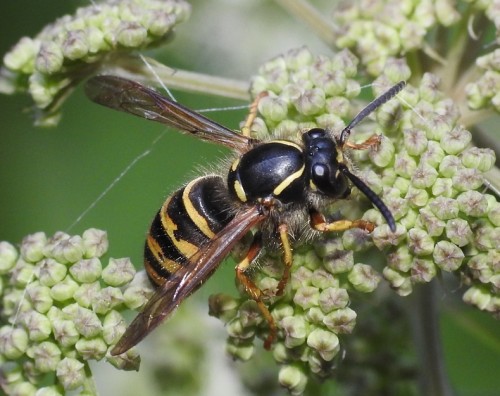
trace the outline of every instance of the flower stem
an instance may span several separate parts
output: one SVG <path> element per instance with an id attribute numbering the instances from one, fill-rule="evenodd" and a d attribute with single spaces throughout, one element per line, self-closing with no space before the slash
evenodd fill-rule
<path id="1" fill-rule="evenodd" d="M 409 315 L 413 330 L 416 349 L 419 358 L 420 374 L 420 394 L 424 394 L 430 396 L 451 396 L 454 394 L 448 379 L 444 365 L 443 353 L 439 335 L 439 328 L 438 315 L 436 303 L 436 287 L 435 282 L 431 282 L 416 288 L 412 296 Z"/>
<path id="2" fill-rule="evenodd" d="M 118 58 L 112 69 L 108 68 L 100 71 L 102 73 L 108 73 L 117 74 L 145 84 L 154 84 L 159 85 L 161 81 L 169 88 L 214 95 L 243 100 L 247 101 L 250 100 L 249 85 L 247 81 L 236 80 L 183 70 L 171 68 L 153 59 L 142 56 L 133 56 L 129 54 Z"/>
<path id="3" fill-rule="evenodd" d="M 278 4 L 297 19 L 307 24 L 319 38 L 323 40 L 329 47 L 334 47 L 336 38 L 333 24 L 328 19 L 324 18 L 322 13 L 310 5 L 310 3 L 303 0 L 275 0 Z"/>

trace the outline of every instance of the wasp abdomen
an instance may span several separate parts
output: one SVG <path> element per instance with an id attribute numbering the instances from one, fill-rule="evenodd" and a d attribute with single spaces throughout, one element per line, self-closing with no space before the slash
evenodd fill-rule
<path id="1" fill-rule="evenodd" d="M 145 245 L 145 267 L 149 277 L 154 284 L 160 285 L 174 273 L 187 263 L 190 257 L 197 253 L 202 246 L 213 238 L 233 218 L 227 196 L 222 192 L 227 191 L 223 178 L 216 176 L 204 176 L 196 179 L 174 193 L 167 199 L 156 215 L 151 225 Z"/>

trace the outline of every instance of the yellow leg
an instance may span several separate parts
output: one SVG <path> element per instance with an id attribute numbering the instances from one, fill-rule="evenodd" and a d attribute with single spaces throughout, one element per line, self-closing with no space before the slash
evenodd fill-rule
<path id="1" fill-rule="evenodd" d="M 268 95 L 268 93 L 266 92 L 261 92 L 254 100 L 251 104 L 249 109 L 249 113 L 241 130 L 242 135 L 247 136 L 245 137 L 250 137 L 251 133 L 251 128 L 255 119 L 257 116 L 258 108 L 258 104 L 260 100 L 264 97 Z"/>
<path id="2" fill-rule="evenodd" d="M 352 149 L 360 150 L 367 149 L 374 146 L 378 146 L 380 144 L 381 140 L 381 135 L 373 135 L 365 141 L 361 143 L 358 144 L 347 141 L 344 144 L 344 146 L 349 148 Z"/>
<path id="3" fill-rule="evenodd" d="M 316 230 L 324 232 L 333 231 L 344 231 L 353 228 L 359 228 L 371 232 L 375 229 L 375 224 L 368 221 L 362 220 L 339 220 L 332 222 L 327 222 L 323 215 L 316 211 L 311 211 L 310 216 L 310 223 L 312 227 Z"/>
<path id="4" fill-rule="evenodd" d="M 263 294 L 262 290 L 246 275 L 246 271 L 257 256 L 262 248 L 260 238 L 256 237 L 249 249 L 244 259 L 237 264 L 236 268 L 236 275 L 237 279 L 244 287 L 249 296 L 256 302 L 259 309 L 264 318 L 267 322 L 269 327 L 269 334 L 264 343 L 264 347 L 269 350 L 273 341 L 276 337 L 276 333 L 277 331 L 275 322 L 267 307 L 262 300 Z"/>
<path id="5" fill-rule="evenodd" d="M 290 277 L 290 271 L 292 264 L 293 259 L 291 245 L 289 240 L 288 227 L 286 224 L 281 224 L 278 229 L 281 241 L 284 251 L 283 255 L 284 271 L 281 279 L 278 285 L 276 295 L 282 295 Z"/>

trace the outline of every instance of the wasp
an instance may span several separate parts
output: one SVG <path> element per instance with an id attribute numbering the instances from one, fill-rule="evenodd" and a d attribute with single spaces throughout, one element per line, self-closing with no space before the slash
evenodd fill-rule
<path id="1" fill-rule="evenodd" d="M 348 141 L 352 129 L 368 115 L 403 89 L 405 82 L 398 83 L 369 104 L 338 134 L 317 127 L 301 133 L 301 142 L 277 139 L 263 141 L 250 137 L 250 130 L 257 113 L 257 102 L 255 101 L 240 133 L 231 130 L 163 96 L 156 91 L 133 81 L 116 76 L 94 76 L 86 83 L 86 94 L 93 101 L 107 107 L 161 123 L 210 142 L 221 144 L 235 151 L 235 158 L 225 176 L 212 174 L 199 177 L 173 193 L 165 202 L 154 217 L 146 239 L 144 251 L 144 265 L 150 280 L 156 287 L 156 291 L 111 351 L 112 356 L 123 353 L 138 343 L 167 318 L 178 305 L 206 281 L 230 252 L 247 234 L 253 236 L 247 252 L 236 266 L 236 277 L 248 294 L 257 304 L 269 327 L 269 333 L 264 344 L 266 350 L 270 348 L 277 332 L 276 325 L 264 301 L 266 297 L 253 281 L 248 270 L 264 247 L 281 246 L 284 271 L 275 294 L 282 295 L 289 277 L 292 263 L 292 244 L 296 235 L 304 232 L 304 225 L 316 232 L 342 231 L 352 228 L 359 228 L 370 232 L 376 227 L 373 223 L 363 220 L 342 220 L 328 221 L 321 211 L 335 200 L 348 198 L 352 185 L 359 189 L 381 213 L 393 232 L 396 228 L 393 216 L 380 197 L 350 170 L 350 162 L 345 152 L 349 149 L 366 149 L 379 144 L 379 136 L 375 135 L 359 145 Z"/>

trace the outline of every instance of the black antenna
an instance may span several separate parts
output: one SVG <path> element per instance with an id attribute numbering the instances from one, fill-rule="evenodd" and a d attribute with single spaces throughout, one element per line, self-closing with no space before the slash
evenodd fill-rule
<path id="1" fill-rule="evenodd" d="M 391 212 L 378 195 L 370 188 L 359 178 L 350 172 L 348 168 L 343 164 L 339 164 L 339 168 L 342 173 L 345 174 L 356 187 L 367 196 L 367 197 L 375 206 L 380 212 L 386 220 L 392 232 L 396 232 L 396 227 L 395 220 Z"/>
<path id="2" fill-rule="evenodd" d="M 395 85 L 378 97 L 371 102 L 355 116 L 353 120 L 342 130 L 340 137 L 340 144 L 342 147 L 349 137 L 351 130 L 360 122 L 372 112 L 385 103 L 391 99 L 405 87 L 406 83 L 405 81 L 401 81 Z"/>

